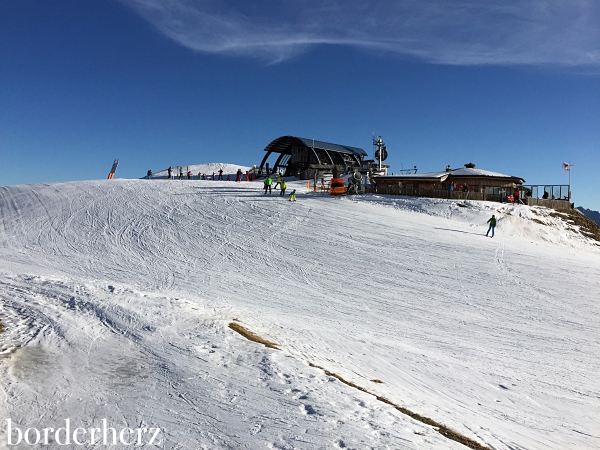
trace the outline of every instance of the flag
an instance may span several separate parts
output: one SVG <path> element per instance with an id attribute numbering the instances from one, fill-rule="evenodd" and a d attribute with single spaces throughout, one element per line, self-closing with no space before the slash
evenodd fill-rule
<path id="1" fill-rule="evenodd" d="M 563 161 L 563 166 L 562 164 L 563 170 L 568 171 L 570 171 L 570 166 L 571 168 L 572 164 L 564 162 Z"/>

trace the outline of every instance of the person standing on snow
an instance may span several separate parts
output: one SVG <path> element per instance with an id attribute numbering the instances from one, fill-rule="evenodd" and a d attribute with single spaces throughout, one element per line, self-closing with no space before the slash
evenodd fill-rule
<path id="1" fill-rule="evenodd" d="M 286 181 L 282 180 L 280 185 L 281 193 L 280 191 L 280 196 L 285 196 L 285 191 L 287 187 Z"/>
<path id="2" fill-rule="evenodd" d="M 293 189 L 289 196 L 290 196 L 289 201 L 296 201 L 296 197 L 295 192 L 296 194 L 296 189 Z"/>
<path id="3" fill-rule="evenodd" d="M 168 169 L 168 179 L 172 179 L 172 168 L 171 165 Z"/>
<path id="4" fill-rule="evenodd" d="M 515 204 L 519 204 L 520 202 L 520 198 L 519 200 L 520 194 L 519 189 L 515 190 L 513 196 L 514 202 Z"/>
<path id="5" fill-rule="evenodd" d="M 491 229 L 492 234 L 491 237 L 494 237 L 494 231 L 496 224 L 496 220 L 495 215 L 491 215 L 493 216 L 485 223 L 489 223 L 490 224 L 488 230 L 486 234 L 486 237 L 488 237 L 488 235 Z"/>
<path id="6" fill-rule="evenodd" d="M 152 177 L 152 171 L 150 168 L 147 173 L 147 178 L 149 181 Z"/>
<path id="7" fill-rule="evenodd" d="M 179 174 L 179 179 L 182 180 L 183 180 L 183 175 L 184 177 L 183 171 L 182 167 L 181 169 L 180 167 Z"/>
<path id="8" fill-rule="evenodd" d="M 275 189 L 281 184 L 282 180 L 281 176 L 279 173 L 276 178 L 276 183 L 274 187 Z"/>
<path id="9" fill-rule="evenodd" d="M 218 172 L 219 172 L 218 179 L 219 180 L 223 180 L 223 170 L 221 167 Z"/>
<path id="10" fill-rule="evenodd" d="M 267 194 L 267 190 L 268 190 L 270 195 L 272 192 L 272 180 L 268 174 L 264 181 L 265 196 Z"/>
<path id="11" fill-rule="evenodd" d="M 234 181 L 238 182 L 241 182 L 242 172 L 242 170 L 240 169 L 238 169 L 236 175 L 236 180 Z"/>

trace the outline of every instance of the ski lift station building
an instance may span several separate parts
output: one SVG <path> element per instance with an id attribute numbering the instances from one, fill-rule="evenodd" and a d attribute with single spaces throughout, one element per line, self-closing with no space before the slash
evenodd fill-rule
<path id="1" fill-rule="evenodd" d="M 296 176 L 302 179 L 312 179 L 320 172 L 330 171 L 336 166 L 342 172 L 360 169 L 367 154 L 364 150 L 360 148 L 292 136 L 282 136 L 272 141 L 265 149 L 266 154 L 260 165 L 260 173 L 271 172 L 279 172 L 287 176 Z M 271 163 L 268 162 L 270 158 L 275 160 Z"/>

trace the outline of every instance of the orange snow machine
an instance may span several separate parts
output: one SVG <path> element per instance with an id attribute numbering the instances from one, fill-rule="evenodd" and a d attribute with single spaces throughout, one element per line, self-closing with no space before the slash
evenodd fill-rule
<path id="1" fill-rule="evenodd" d="M 346 193 L 346 188 L 344 185 L 344 180 L 341 178 L 333 178 L 331 179 L 330 188 L 330 195 L 341 195 Z"/>

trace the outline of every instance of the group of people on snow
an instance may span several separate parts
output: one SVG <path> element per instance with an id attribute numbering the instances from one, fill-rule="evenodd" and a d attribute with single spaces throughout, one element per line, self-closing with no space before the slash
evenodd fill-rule
<path id="1" fill-rule="evenodd" d="M 280 191 L 280 196 L 284 198 L 287 185 L 286 181 L 282 179 L 281 175 L 276 176 L 276 183 L 274 187 L 276 189 L 279 185 Z M 265 196 L 267 193 L 271 194 L 272 190 L 273 180 L 270 175 L 267 175 L 264 181 L 264 190 Z M 296 197 L 295 195 L 296 191 L 295 189 L 288 195 L 290 196 L 289 201 L 296 201 Z"/>
<path id="2" fill-rule="evenodd" d="M 197 177 L 198 180 L 220 180 L 225 181 L 223 173 L 224 171 L 222 167 L 218 171 L 218 175 L 213 171 L 212 176 L 205 174 L 207 173 L 198 172 Z M 171 166 L 167 170 L 167 179 L 175 179 L 176 172 Z M 237 169 L 235 181 L 237 182 L 241 182 L 244 175 L 243 171 L 241 169 Z M 245 176 L 245 181 L 252 181 L 257 177 L 246 169 Z M 185 178 L 183 168 L 179 168 L 179 179 L 181 180 Z M 187 172 L 187 179 L 191 180 L 193 177 L 192 173 L 189 169 Z M 148 169 L 147 175 L 147 179 L 152 179 L 152 171 Z M 231 181 L 231 175 L 227 175 L 226 181 Z"/>
<path id="3" fill-rule="evenodd" d="M 273 188 L 277 189 L 279 186 L 281 198 L 285 196 L 287 185 L 286 181 L 282 179 L 281 174 L 277 174 L 276 179 L 276 183 L 273 187 L 273 180 L 271 175 L 267 175 L 264 181 L 264 190 L 266 196 L 267 193 L 271 194 Z M 198 180 L 206 180 L 210 179 L 215 180 L 223 180 L 223 168 L 220 168 L 218 172 L 218 177 L 214 171 L 211 177 L 204 173 L 198 172 L 197 177 Z M 255 174 L 247 170 L 245 173 L 245 181 L 252 181 L 256 178 Z M 235 181 L 237 182 L 241 182 L 244 175 L 243 170 L 237 169 Z M 167 168 L 167 179 L 174 179 L 174 171 L 172 167 Z M 296 201 L 296 190 L 294 189 L 289 195 L 289 201 Z M 179 178 L 180 180 L 184 179 L 183 167 L 179 167 Z M 151 179 L 153 175 L 151 170 L 148 170 L 147 175 L 147 179 Z M 192 179 L 192 173 L 189 169 L 187 172 L 187 179 Z M 227 175 L 227 181 L 231 181 L 230 175 Z"/>
<path id="4" fill-rule="evenodd" d="M 170 179 L 174 179 L 174 172 L 171 166 L 167 170 L 168 175 L 167 178 Z M 183 168 L 179 168 L 179 178 L 180 180 L 184 179 L 184 175 Z M 187 178 L 191 180 L 192 175 L 191 171 L 188 170 L 187 174 Z M 148 178 L 150 178 L 151 174 L 151 170 L 149 170 L 148 173 L 149 174 Z"/>

